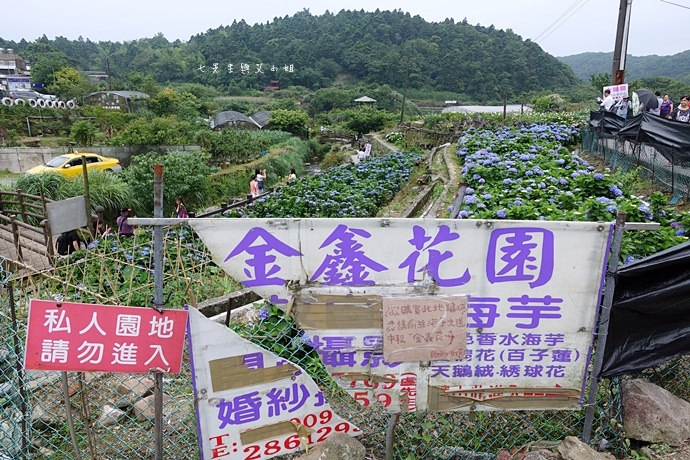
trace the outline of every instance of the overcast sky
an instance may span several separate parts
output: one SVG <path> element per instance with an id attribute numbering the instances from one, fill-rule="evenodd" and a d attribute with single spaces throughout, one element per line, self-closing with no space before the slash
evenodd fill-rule
<path id="1" fill-rule="evenodd" d="M 58 36 L 73 39 L 80 37 L 94 41 L 124 41 L 153 36 L 161 31 L 170 42 L 176 39 L 186 41 L 193 35 L 242 19 L 251 25 L 260 22 L 271 22 L 275 17 L 290 16 L 306 8 L 314 15 L 321 15 L 326 10 L 335 13 L 343 9 L 372 11 L 398 9 L 436 23 L 450 17 L 459 22 L 466 18 L 470 24 L 488 26 L 492 24 L 499 29 L 511 29 L 523 38 L 535 41 L 547 52 L 557 57 L 585 52 L 613 51 L 620 0 L 349 0 L 345 1 L 287 0 L 222 0 L 193 1 L 187 0 L 98 0 L 34 0 L 25 13 L 9 15 L 0 28 L 0 38 L 18 41 L 23 38 L 31 42 L 45 34 L 50 39 Z M 690 18 L 690 0 L 633 0 L 627 53 L 635 56 L 676 54 L 690 48 L 683 31 Z"/>

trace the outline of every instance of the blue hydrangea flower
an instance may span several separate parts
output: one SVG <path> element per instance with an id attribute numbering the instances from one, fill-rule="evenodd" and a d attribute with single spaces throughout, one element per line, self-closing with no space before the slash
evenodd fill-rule
<path id="1" fill-rule="evenodd" d="M 259 311 L 258 313 L 258 317 L 260 320 L 264 320 L 268 318 L 270 315 L 269 311 L 268 310 L 265 306 L 262 306 Z"/>
<path id="2" fill-rule="evenodd" d="M 507 213 L 505 209 L 501 209 L 496 212 L 496 217 L 503 219 L 504 218 L 507 216 Z"/>
<path id="3" fill-rule="evenodd" d="M 615 185 L 611 185 L 608 190 L 614 194 L 614 196 L 619 197 L 623 195 L 623 192 Z"/>

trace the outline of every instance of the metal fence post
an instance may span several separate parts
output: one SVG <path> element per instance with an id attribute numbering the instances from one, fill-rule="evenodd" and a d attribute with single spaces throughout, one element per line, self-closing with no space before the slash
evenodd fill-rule
<path id="1" fill-rule="evenodd" d="M 153 226 L 154 246 L 153 256 L 154 266 L 154 296 L 153 303 L 157 311 L 162 311 L 164 299 L 163 298 L 163 226 L 159 224 Z M 163 383 L 162 372 L 156 371 L 155 376 L 154 403 L 155 460 L 162 460 L 163 456 Z M 163 165 L 157 164 L 154 167 L 154 218 L 163 218 Z"/>
<path id="2" fill-rule="evenodd" d="M 600 316 L 596 332 L 597 339 L 594 364 L 590 380 L 590 385 L 583 431 L 583 438 L 584 442 L 588 443 L 590 439 L 600 380 L 598 376 L 602 367 L 612 303 L 615 287 L 615 275 L 617 270 L 625 224 L 627 214 L 624 212 L 618 212 L 615 223 L 612 245 L 609 255 L 605 279 L 605 287 Z"/>

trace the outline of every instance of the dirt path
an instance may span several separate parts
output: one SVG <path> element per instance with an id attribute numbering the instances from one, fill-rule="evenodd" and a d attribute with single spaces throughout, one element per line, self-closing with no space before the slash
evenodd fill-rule
<path id="1" fill-rule="evenodd" d="M 388 143 L 387 141 L 380 137 L 380 135 L 376 133 L 372 134 L 371 133 L 371 137 L 380 145 L 391 151 L 396 152 L 400 150 L 400 149 L 392 144 Z"/>

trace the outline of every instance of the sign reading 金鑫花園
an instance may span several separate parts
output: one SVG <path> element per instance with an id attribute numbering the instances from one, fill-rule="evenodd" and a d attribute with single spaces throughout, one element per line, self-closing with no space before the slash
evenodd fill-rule
<path id="1" fill-rule="evenodd" d="M 583 393 L 612 225 L 592 222 L 488 221 L 430 219 L 198 219 L 189 222 L 227 273 L 274 304 L 290 310 L 335 379 L 362 405 L 382 404 L 390 411 L 532 409 L 578 408 Z M 466 322 L 445 321 L 441 335 L 429 332 L 430 320 L 413 307 L 415 297 L 430 299 L 433 295 L 466 300 Z M 403 358 L 385 359 L 386 341 L 398 341 L 397 349 L 416 349 L 426 339 L 455 344 L 464 339 L 463 357 L 446 356 L 423 362 Z M 383 307 L 387 298 L 406 299 L 397 318 L 384 316 Z M 396 331 L 425 330 L 417 337 Z"/>
<path id="2" fill-rule="evenodd" d="M 187 310 L 163 310 L 159 312 L 151 308 L 144 308 L 51 301 L 32 299 L 30 303 L 24 364 L 25 369 L 68 371 L 86 371 L 146 373 L 153 370 L 170 373 L 180 373 L 187 317 Z"/>

